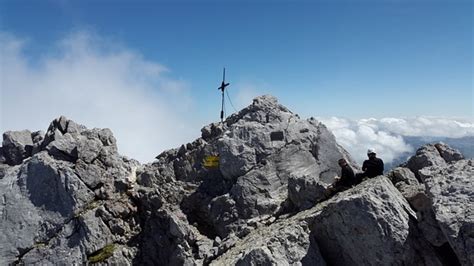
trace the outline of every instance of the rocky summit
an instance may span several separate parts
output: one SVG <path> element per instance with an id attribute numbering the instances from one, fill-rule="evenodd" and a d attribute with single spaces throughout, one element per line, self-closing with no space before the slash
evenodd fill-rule
<path id="1" fill-rule="evenodd" d="M 329 193 L 329 187 L 340 173 L 337 160 L 344 157 L 356 172 L 360 169 L 351 157 L 336 141 L 334 136 L 323 124 L 312 118 L 305 120 L 278 103 L 272 95 L 255 98 L 251 105 L 226 119 L 223 123 L 210 124 L 201 130 L 201 138 L 160 154 L 153 163 L 143 165 L 118 153 L 116 141 L 109 129 L 89 129 L 64 117 L 54 119 L 46 132 L 10 131 L 4 133 L 0 156 L 0 264 L 68 265 L 73 264 L 160 265 L 474 265 L 474 162 L 443 143 L 429 144 L 422 147 L 406 162 L 385 175 L 370 179 L 339 193 Z"/>

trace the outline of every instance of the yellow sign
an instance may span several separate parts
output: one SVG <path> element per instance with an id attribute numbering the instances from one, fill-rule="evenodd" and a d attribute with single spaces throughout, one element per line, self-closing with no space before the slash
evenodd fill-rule
<path id="1" fill-rule="evenodd" d="M 203 161 L 203 163 L 204 167 L 209 168 L 215 168 L 219 167 L 219 156 L 214 156 L 210 155 L 212 156 L 206 156 Z"/>

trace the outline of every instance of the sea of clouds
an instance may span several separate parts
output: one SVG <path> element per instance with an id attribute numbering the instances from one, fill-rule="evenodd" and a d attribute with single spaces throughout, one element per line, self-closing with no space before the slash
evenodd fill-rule
<path id="1" fill-rule="evenodd" d="M 319 117 L 318 120 L 324 123 L 333 133 L 340 144 L 351 153 L 351 154 L 360 164 L 367 158 L 366 153 L 369 148 L 374 148 L 377 152 L 386 162 L 390 162 L 406 152 L 413 152 L 416 147 L 412 147 L 404 141 L 404 136 L 419 136 L 440 137 L 459 138 L 469 136 L 474 136 L 474 123 L 465 118 L 418 117 L 412 118 L 385 118 L 377 119 L 373 118 L 367 119 L 350 119 L 334 117 L 326 118 Z"/>

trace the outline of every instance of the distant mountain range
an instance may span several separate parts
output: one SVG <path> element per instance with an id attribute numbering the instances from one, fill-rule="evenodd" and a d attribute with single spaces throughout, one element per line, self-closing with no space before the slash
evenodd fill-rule
<path id="1" fill-rule="evenodd" d="M 454 148 L 459 150 L 465 157 L 470 159 L 474 158 L 474 136 L 468 136 L 460 138 L 437 137 L 423 136 L 403 136 L 406 143 L 412 146 L 415 150 L 424 144 L 438 142 L 443 142 Z M 387 171 L 393 168 L 406 161 L 414 152 L 406 152 L 401 155 L 390 163 L 385 163 L 385 170 Z"/>

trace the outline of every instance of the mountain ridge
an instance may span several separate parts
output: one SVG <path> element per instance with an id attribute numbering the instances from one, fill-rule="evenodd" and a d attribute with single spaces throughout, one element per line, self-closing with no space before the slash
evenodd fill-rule
<path id="1" fill-rule="evenodd" d="M 393 264 L 472 265 L 471 231 L 474 220 L 470 211 L 473 205 L 472 186 L 473 161 L 464 159 L 459 152 L 444 144 L 425 145 L 401 167 L 328 198 L 328 188 L 339 173 L 338 159 L 345 158 L 357 172 L 359 167 L 326 127 L 315 119 L 303 120 L 279 103 L 276 98 L 267 95 L 255 98 L 251 105 L 229 117 L 222 123 L 213 123 L 202 128 L 201 137 L 178 148 L 162 152 L 154 162 L 143 165 L 119 154 L 112 132 L 107 129 L 89 129 L 63 117 L 54 120 L 46 132 L 6 132 L 0 152 L 0 209 L 3 222 L 0 228 L 0 263 L 50 264 L 93 263 L 118 264 L 203 265 L 307 264 L 316 265 Z M 445 205 L 445 189 L 450 189 L 450 206 Z M 216 166 L 203 163 L 211 157 L 218 158 Z M 446 213 L 445 208 L 450 208 L 456 212 Z"/>

